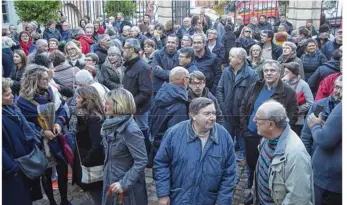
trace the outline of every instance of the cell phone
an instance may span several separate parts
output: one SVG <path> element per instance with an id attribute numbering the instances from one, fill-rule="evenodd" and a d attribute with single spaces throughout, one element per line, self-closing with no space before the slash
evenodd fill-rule
<path id="1" fill-rule="evenodd" d="M 320 113 L 324 110 L 324 106 L 322 105 L 317 105 L 315 111 L 314 109 L 314 114 L 317 118 L 319 116 L 319 112 Z"/>

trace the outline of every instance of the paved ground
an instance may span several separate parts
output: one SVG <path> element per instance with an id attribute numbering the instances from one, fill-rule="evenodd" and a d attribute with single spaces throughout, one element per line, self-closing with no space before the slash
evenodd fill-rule
<path id="1" fill-rule="evenodd" d="M 242 205 L 243 201 L 250 191 L 247 187 L 247 176 L 245 166 L 245 161 L 238 162 L 239 181 L 237 185 L 234 193 L 234 197 L 232 205 Z M 68 191 L 68 198 L 73 205 L 92 205 L 94 204 L 90 197 L 85 193 L 76 185 L 72 186 L 69 180 Z M 149 205 L 158 205 L 157 200 L 155 184 L 152 177 L 152 169 L 146 169 L 146 177 Z M 40 200 L 32 204 L 34 205 L 49 205 L 48 199 L 45 195 L 44 198 Z M 59 190 L 54 190 L 55 199 L 59 205 L 60 202 Z"/>

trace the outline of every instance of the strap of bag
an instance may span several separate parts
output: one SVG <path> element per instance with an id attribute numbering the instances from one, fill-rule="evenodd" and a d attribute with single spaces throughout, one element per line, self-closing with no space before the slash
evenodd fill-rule
<path id="1" fill-rule="evenodd" d="M 83 166 L 82 163 L 79 150 L 77 140 L 75 136 L 75 140 L 77 152 L 78 157 L 80 161 L 80 165 Z"/>

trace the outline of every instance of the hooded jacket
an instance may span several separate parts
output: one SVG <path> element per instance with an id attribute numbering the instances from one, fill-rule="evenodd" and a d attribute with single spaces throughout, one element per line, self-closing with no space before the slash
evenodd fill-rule
<path id="1" fill-rule="evenodd" d="M 155 97 L 154 102 L 152 108 L 152 114 L 151 133 L 154 138 L 154 147 L 159 148 L 162 137 L 167 130 L 174 125 L 180 122 L 188 119 L 188 95 L 186 89 L 182 86 L 176 85 L 172 83 L 165 83 L 158 92 Z"/>
<path id="2" fill-rule="evenodd" d="M 329 61 L 325 63 L 321 66 L 317 68 L 317 69 L 311 76 L 308 80 L 308 83 L 313 93 L 316 93 L 320 83 L 323 79 L 331 74 L 335 73 L 340 72 L 340 61 L 332 59 L 332 60 Z"/>
<path id="3" fill-rule="evenodd" d="M 330 75 L 323 80 L 321 82 L 319 86 L 315 100 L 316 101 L 327 97 L 333 92 L 334 88 L 334 83 L 337 78 L 343 73 L 339 72 Z"/>
<path id="4" fill-rule="evenodd" d="M 77 39 L 81 44 L 82 49 L 82 53 L 86 54 L 89 53 L 90 53 L 90 46 L 95 42 L 92 39 L 85 35 L 81 35 L 77 37 Z"/>
<path id="5" fill-rule="evenodd" d="M 318 67 L 322 65 L 326 62 L 328 61 L 324 54 L 322 54 L 318 49 L 316 52 L 311 54 L 312 53 L 303 54 L 300 59 L 302 60 L 305 76 L 305 81 L 307 82 L 311 75 L 315 72 Z"/>

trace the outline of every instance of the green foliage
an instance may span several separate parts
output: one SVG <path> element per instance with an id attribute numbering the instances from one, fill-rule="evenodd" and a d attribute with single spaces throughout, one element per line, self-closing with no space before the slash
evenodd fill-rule
<path id="1" fill-rule="evenodd" d="M 112 0 L 108 0 L 105 4 L 105 12 L 106 12 L 108 16 L 112 16 L 116 17 L 118 12 L 122 12 L 123 13 L 125 17 L 129 17 L 133 15 L 135 13 L 136 9 L 136 5 L 135 1 L 129 0 L 116 1 Z"/>
<path id="2" fill-rule="evenodd" d="M 58 12 L 62 7 L 62 3 L 60 0 L 40 1 L 27 1 L 15 0 L 14 3 L 15 9 L 17 14 L 23 22 L 24 21 L 31 21 L 35 20 L 36 21 L 40 24 L 46 24 L 49 19 L 51 19 L 58 20 L 58 19 L 60 15 Z"/>

